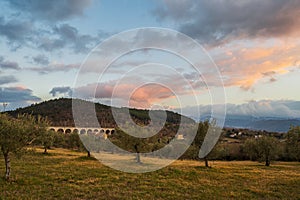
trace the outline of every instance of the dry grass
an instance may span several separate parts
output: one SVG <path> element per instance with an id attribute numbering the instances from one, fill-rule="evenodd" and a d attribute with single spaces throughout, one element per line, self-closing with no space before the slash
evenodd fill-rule
<path id="1" fill-rule="evenodd" d="M 266 167 L 259 163 L 246 161 L 236 162 L 211 162 L 212 168 L 204 168 L 202 162 L 192 161 L 177 161 L 170 166 L 160 170 L 153 172 L 141 174 L 133 174 L 116 171 L 105 166 L 96 160 L 91 158 L 87 158 L 86 154 L 62 149 L 50 150 L 50 155 L 43 155 L 40 150 L 34 153 L 26 154 L 20 159 L 13 158 L 13 180 L 5 183 L 4 179 L 0 179 L 0 199 L 226 199 L 230 198 L 235 199 L 300 199 L 300 163 L 287 163 L 279 162 L 275 163 L 270 167 Z M 0 173 L 4 175 L 4 165 L 0 165 Z"/>

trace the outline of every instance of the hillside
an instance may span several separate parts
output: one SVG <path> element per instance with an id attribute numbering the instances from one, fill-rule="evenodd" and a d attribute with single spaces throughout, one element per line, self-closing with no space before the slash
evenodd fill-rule
<path id="1" fill-rule="evenodd" d="M 13 111 L 8 112 L 10 115 L 15 116 L 18 114 L 28 113 L 36 116 L 38 115 L 46 117 L 50 120 L 52 126 L 75 126 L 72 113 L 72 103 L 72 99 L 66 98 L 56 99 L 47 101 L 29 106 L 24 108 L 20 108 Z M 95 106 L 96 114 L 99 122 L 102 127 L 115 127 L 117 126 L 113 116 L 111 107 L 109 106 L 98 103 L 94 103 L 87 101 L 76 99 L 74 100 L 81 104 L 90 104 Z M 146 125 L 150 123 L 149 110 L 131 109 L 129 111 L 132 118 L 136 123 Z M 193 123 L 195 122 L 191 119 L 170 111 L 167 111 L 166 123 L 171 124 L 175 126 L 179 124 L 182 120 L 186 123 Z M 124 108 L 114 108 L 120 115 L 124 114 Z M 158 112 L 162 112 L 158 110 L 154 111 L 154 115 L 160 116 Z M 89 121 L 88 119 L 90 116 L 84 114 L 85 121 Z M 82 126 L 97 126 L 94 124 L 85 124 Z M 128 120 L 125 117 L 124 120 Z"/>

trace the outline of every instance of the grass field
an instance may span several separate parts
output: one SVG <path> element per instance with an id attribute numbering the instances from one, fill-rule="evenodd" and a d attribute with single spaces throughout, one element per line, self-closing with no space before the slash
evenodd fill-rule
<path id="1" fill-rule="evenodd" d="M 133 174 L 125 173 L 108 168 L 96 160 L 91 158 L 87 158 L 86 154 L 62 149 L 50 150 L 48 155 L 41 154 L 42 150 L 36 149 L 38 151 L 26 154 L 19 159 L 12 158 L 12 181 L 6 182 L 2 177 L 0 180 L 0 199 L 230 199 L 300 199 L 300 163 L 287 163 L 279 162 L 273 163 L 269 168 L 260 163 L 244 161 L 239 162 L 235 161 L 231 162 L 211 162 L 212 168 L 204 168 L 202 162 L 192 161 L 177 161 L 170 166 L 158 171 L 142 174 Z M 3 178 L 4 172 L 4 159 L 0 166 L 0 174 Z"/>

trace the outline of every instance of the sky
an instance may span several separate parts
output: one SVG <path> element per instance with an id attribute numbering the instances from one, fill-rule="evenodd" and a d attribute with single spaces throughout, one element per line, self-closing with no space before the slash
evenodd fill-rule
<path id="1" fill-rule="evenodd" d="M 181 109 L 188 115 L 193 115 L 195 108 L 208 109 L 210 104 L 227 104 L 227 114 L 276 117 L 300 118 L 300 94 L 299 90 L 300 80 L 300 0 L 279 0 L 246 0 L 242 1 L 226 0 L 151 0 L 147 1 L 133 0 L 31 0 L 24 1 L 14 0 L 1 0 L 0 5 L 1 9 L 0 18 L 0 103 L 8 103 L 7 111 L 54 98 L 76 96 L 84 99 L 117 106 L 127 106 L 141 108 L 164 108 L 176 110 Z M 161 49 L 145 49 L 131 52 L 130 48 L 137 47 L 137 43 L 150 46 L 169 47 L 185 55 L 190 55 L 191 59 L 198 59 L 201 70 L 200 75 L 192 64 L 177 55 Z M 100 77 L 99 63 L 106 63 L 108 57 L 119 56 Z M 179 39 L 181 34 L 201 45 L 202 51 L 189 47 L 190 43 Z M 133 35 L 126 35 L 124 31 L 141 29 L 145 30 L 145 27 L 152 27 L 151 31 L 135 31 Z M 111 42 L 109 47 L 101 46 L 106 41 Z M 123 50 L 127 50 L 127 54 L 120 54 Z M 173 36 L 173 31 L 181 33 Z M 166 32 L 171 34 L 166 37 Z M 109 40 L 113 36 L 115 40 Z"/>

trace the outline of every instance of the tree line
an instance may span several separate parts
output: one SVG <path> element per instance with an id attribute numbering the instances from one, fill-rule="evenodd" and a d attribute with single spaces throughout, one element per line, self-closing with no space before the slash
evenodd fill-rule
<path id="1" fill-rule="evenodd" d="M 291 127 L 289 131 L 280 138 L 270 134 L 263 134 L 258 137 L 251 136 L 247 136 L 246 139 L 241 140 L 237 143 L 224 142 L 220 139 L 211 152 L 208 155 L 206 159 L 215 160 L 224 160 L 228 161 L 235 160 L 250 160 L 254 161 L 265 162 L 266 167 L 267 166 L 271 165 L 271 161 L 300 161 L 300 126 Z M 190 147 L 180 159 L 200 159 L 196 155 L 200 148 L 204 137 L 209 125 L 207 121 L 199 124 L 198 132 L 194 141 Z"/>

